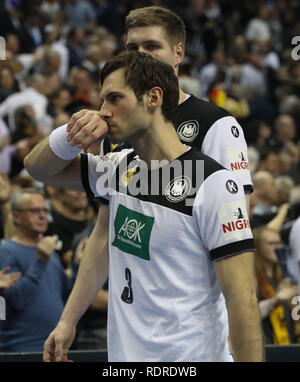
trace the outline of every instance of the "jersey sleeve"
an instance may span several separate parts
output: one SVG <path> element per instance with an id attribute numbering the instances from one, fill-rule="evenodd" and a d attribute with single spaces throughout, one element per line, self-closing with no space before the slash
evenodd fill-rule
<path id="1" fill-rule="evenodd" d="M 96 198 L 108 202 L 115 191 L 114 183 L 115 179 L 114 175 L 117 167 L 120 162 L 131 150 L 125 150 L 115 153 L 109 153 L 104 156 L 97 156 L 90 154 L 81 154 L 81 177 L 83 186 L 89 198 Z"/>
<path id="2" fill-rule="evenodd" d="M 296 220 L 291 230 L 289 238 L 289 243 L 292 253 L 293 256 L 296 262 L 299 262 L 300 260 L 300 220 Z"/>
<path id="3" fill-rule="evenodd" d="M 209 129 L 204 138 L 201 151 L 205 154 L 211 157 L 221 164 L 224 167 L 234 172 L 237 177 L 244 188 L 244 193 L 251 193 L 253 190 L 253 185 L 251 180 L 251 176 L 249 168 L 247 144 L 245 140 L 243 130 L 234 117 L 230 116 L 226 116 L 217 120 Z"/>
<path id="4" fill-rule="evenodd" d="M 216 261 L 231 256 L 254 250 L 255 247 L 247 212 L 244 190 L 236 176 L 225 169 L 215 172 L 206 179 L 201 186 L 197 194 L 193 209 L 193 216 L 203 243 L 208 250 L 211 260 Z"/>

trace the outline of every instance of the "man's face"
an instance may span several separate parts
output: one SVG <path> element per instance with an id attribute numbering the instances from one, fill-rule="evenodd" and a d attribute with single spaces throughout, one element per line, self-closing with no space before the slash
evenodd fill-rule
<path id="1" fill-rule="evenodd" d="M 66 189 L 64 191 L 60 193 L 61 197 L 61 201 L 72 210 L 77 210 L 86 209 L 88 206 L 88 201 L 86 193 L 78 191 Z"/>
<path id="2" fill-rule="evenodd" d="M 123 142 L 124 141 L 131 142 L 133 138 L 144 132 L 149 124 L 149 119 L 150 117 L 146 107 L 144 101 L 139 102 L 136 97 L 134 91 L 126 84 L 124 76 L 124 69 L 120 69 L 107 76 L 103 84 L 101 94 L 101 98 L 103 102 L 100 111 L 101 117 L 107 122 L 110 139 L 113 143 Z"/>
<path id="3" fill-rule="evenodd" d="M 170 64 L 174 69 L 176 74 L 178 74 L 178 68 L 179 64 L 182 60 L 184 55 L 184 47 L 182 43 L 179 43 L 172 47 L 169 42 L 167 38 L 166 33 L 162 27 L 158 26 L 149 26 L 145 27 L 138 27 L 129 29 L 126 40 L 126 48 L 128 51 L 135 50 L 147 53 L 151 55 L 155 58 L 166 63 Z"/>
<path id="4" fill-rule="evenodd" d="M 276 204 L 278 196 L 278 191 L 276 186 L 275 179 L 273 175 L 269 174 L 269 175 L 265 180 L 263 187 L 263 191 L 265 198 L 269 200 L 270 203 L 275 204 Z"/>
<path id="5" fill-rule="evenodd" d="M 47 232 L 48 225 L 47 214 L 45 200 L 42 195 L 36 194 L 25 194 L 22 201 L 21 205 L 18 210 L 13 212 L 14 220 L 18 227 L 22 228 L 22 230 L 26 230 L 30 232 L 41 233 Z"/>

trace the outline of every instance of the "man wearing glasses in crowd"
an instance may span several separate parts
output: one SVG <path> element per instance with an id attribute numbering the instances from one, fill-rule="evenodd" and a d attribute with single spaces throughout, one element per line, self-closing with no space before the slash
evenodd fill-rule
<path id="1" fill-rule="evenodd" d="M 10 202 L 13 219 L 16 229 L 16 234 L 9 240 L 4 241 L 0 248 L 0 269 L 9 267 L 12 272 L 20 277 L 16 283 L 8 288 L 0 290 L 0 295 L 4 297 L 6 302 L 6 320 L 0 321 L 0 351 L 11 352 L 42 351 L 44 341 L 57 322 L 62 312 L 64 305 L 72 286 L 72 281 L 66 276 L 59 257 L 55 252 L 56 240 L 54 236 L 42 237 L 48 226 L 46 202 L 43 196 L 33 189 L 17 190 L 12 196 Z"/>

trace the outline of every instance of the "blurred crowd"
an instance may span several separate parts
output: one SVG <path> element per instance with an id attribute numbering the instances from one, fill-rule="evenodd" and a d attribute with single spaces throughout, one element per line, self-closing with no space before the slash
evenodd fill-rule
<path id="1" fill-rule="evenodd" d="M 246 167 L 248 158 L 254 187 L 251 197 L 250 218 L 257 247 L 256 261 L 257 287 L 264 330 L 267 343 L 285 344 L 300 342 L 300 325 L 291 316 L 292 307 L 291 299 L 298 294 L 298 271 L 291 254 L 299 252 L 297 242 L 300 213 L 300 63 L 297 56 L 297 46 L 292 43 L 293 37 L 300 35 L 300 3 L 296 0 L 243 1 L 231 0 L 154 0 L 150 1 L 136 0 L 3 0 L 0 5 L 0 35 L 5 38 L 5 60 L 0 60 L 0 208 L 1 220 L 0 239 L 8 239 L 16 235 L 16 211 L 11 211 L 10 198 L 13 191 L 19 191 L 25 188 L 36 189 L 42 196 L 46 206 L 43 210 L 48 221 L 42 233 L 59 236 L 55 249 L 68 280 L 72 280 L 97 214 L 97 206 L 82 193 L 52 187 L 34 181 L 24 169 L 23 160 L 35 144 L 57 127 L 68 122 L 72 114 L 82 109 L 98 110 L 99 106 L 99 73 L 106 61 L 124 49 L 124 19 L 131 9 L 149 5 L 162 5 L 174 10 L 185 22 L 187 30 L 186 56 L 180 68 L 179 82 L 184 91 L 227 109 L 241 123 L 248 145 L 248 157 L 233 165 Z M 77 341 L 78 348 L 98 348 L 95 331 L 105 329 L 105 315 L 107 307 L 107 288 L 101 291 L 82 326 L 82 333 L 90 329 L 87 343 Z M 10 288 L 23 277 L 16 271 L 8 278 L 8 267 L 1 270 L 2 285 Z M 101 331 L 98 338 L 105 338 Z"/>

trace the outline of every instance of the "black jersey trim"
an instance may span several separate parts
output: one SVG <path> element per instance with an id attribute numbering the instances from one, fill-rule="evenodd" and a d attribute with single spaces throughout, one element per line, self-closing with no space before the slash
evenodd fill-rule
<path id="1" fill-rule="evenodd" d="M 81 154 L 81 178 L 82 184 L 87 195 L 88 199 L 92 200 L 96 200 L 101 202 L 105 204 L 109 204 L 108 200 L 101 197 L 97 198 L 96 199 L 90 187 L 88 176 L 88 155 L 86 154 Z"/>
<path id="2" fill-rule="evenodd" d="M 214 249 L 210 251 L 210 256 L 212 261 L 217 261 L 225 258 L 243 253 L 249 251 L 253 251 L 255 250 L 255 246 L 254 239 L 246 239 L 241 241 L 228 244 Z"/>
<path id="3" fill-rule="evenodd" d="M 98 202 L 108 205 L 109 205 L 109 200 L 106 199 L 102 197 L 95 197 L 94 199 Z"/>
<path id="4" fill-rule="evenodd" d="M 110 152 L 112 151 L 112 149 L 110 141 L 108 137 L 105 137 L 103 143 L 103 154 L 105 155 Z"/>
<path id="5" fill-rule="evenodd" d="M 81 154 L 80 159 L 81 157 L 81 178 L 82 184 L 88 197 L 88 198 L 93 199 L 94 197 L 94 195 L 91 189 L 89 184 L 88 173 L 88 155 L 86 154 Z"/>
<path id="6" fill-rule="evenodd" d="M 247 194 L 251 194 L 254 190 L 252 185 L 245 185 L 243 186 L 244 188 L 244 193 Z"/>

